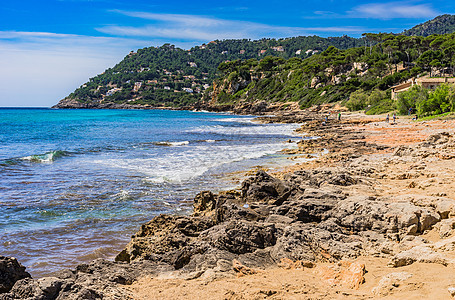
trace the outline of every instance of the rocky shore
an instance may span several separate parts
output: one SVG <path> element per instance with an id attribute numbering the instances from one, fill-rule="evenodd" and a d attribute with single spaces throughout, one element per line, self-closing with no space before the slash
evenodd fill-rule
<path id="1" fill-rule="evenodd" d="M 331 119 L 321 126 L 322 115 L 315 112 L 281 112 L 275 117 L 260 117 L 263 122 L 297 122 L 303 124 L 301 131 L 319 139 L 301 139 L 298 149 L 288 151 L 300 162 L 279 173 L 271 174 L 261 171 L 242 182 L 238 190 L 218 193 L 204 191 L 195 196 L 193 214 L 189 216 L 160 215 L 142 226 L 113 261 L 97 260 L 60 273 L 54 277 L 33 279 L 15 259 L 0 256 L 0 299 L 184 299 L 204 297 L 208 299 L 319 299 L 347 298 L 364 299 L 383 297 L 451 299 L 455 293 L 454 259 L 455 255 L 455 185 L 453 181 L 455 166 L 455 121 L 413 122 L 407 119 L 399 119 L 397 124 L 389 124 L 380 119 L 357 115 L 343 115 L 342 121 Z M 308 154 L 318 153 L 328 150 L 327 154 L 315 160 L 304 160 Z"/>

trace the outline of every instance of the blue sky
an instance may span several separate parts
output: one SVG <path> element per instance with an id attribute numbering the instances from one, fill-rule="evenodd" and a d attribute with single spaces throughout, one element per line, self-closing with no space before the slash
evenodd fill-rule
<path id="1" fill-rule="evenodd" d="M 187 48 L 216 39 L 240 38 L 285 37 L 303 35 L 338 36 L 345 34 L 356 37 L 365 32 L 399 32 L 444 13 L 455 14 L 455 5 L 450 1 L 396 1 L 390 2 L 340 0 L 315 1 L 278 1 L 274 0 L 222 1 L 81 0 L 2 0 L 0 7 L 0 106 L 51 106 L 90 78 L 119 62 L 129 51 L 149 46 L 156 46 L 168 42 L 183 48 Z"/>

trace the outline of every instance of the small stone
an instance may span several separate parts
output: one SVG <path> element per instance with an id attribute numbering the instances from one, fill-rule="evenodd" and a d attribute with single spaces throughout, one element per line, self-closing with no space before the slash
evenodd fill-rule
<path id="1" fill-rule="evenodd" d="M 449 287 L 448 290 L 448 291 L 452 297 L 455 297 L 455 286 L 451 286 L 453 287 Z"/>

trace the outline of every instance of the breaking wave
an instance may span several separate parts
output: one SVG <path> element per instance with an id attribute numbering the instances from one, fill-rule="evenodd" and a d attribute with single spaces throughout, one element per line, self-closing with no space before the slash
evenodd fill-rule
<path id="1" fill-rule="evenodd" d="M 32 162 L 43 163 L 49 163 L 54 161 L 57 159 L 68 155 L 68 153 L 64 151 L 58 150 L 54 151 L 52 151 L 41 154 L 32 155 L 20 158 L 22 160 L 27 160 Z"/>

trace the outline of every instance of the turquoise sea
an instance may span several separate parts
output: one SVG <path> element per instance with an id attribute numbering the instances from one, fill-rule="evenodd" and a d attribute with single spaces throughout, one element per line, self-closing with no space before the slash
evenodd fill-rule
<path id="1" fill-rule="evenodd" d="M 33 276 L 49 275 L 61 269 L 100 257 L 112 258 L 122 249 L 140 225 L 161 213 L 185 214 L 191 211 L 192 200 L 198 191 L 232 188 L 236 183 L 226 178 L 226 174 L 285 159 L 278 151 L 291 146 L 283 142 L 294 137 L 293 130 L 299 126 L 295 124 L 259 124 L 252 121 L 253 117 L 186 111 L 145 110 L 72 110 L 0 108 L 0 255 L 13 256 L 26 266 Z"/>

